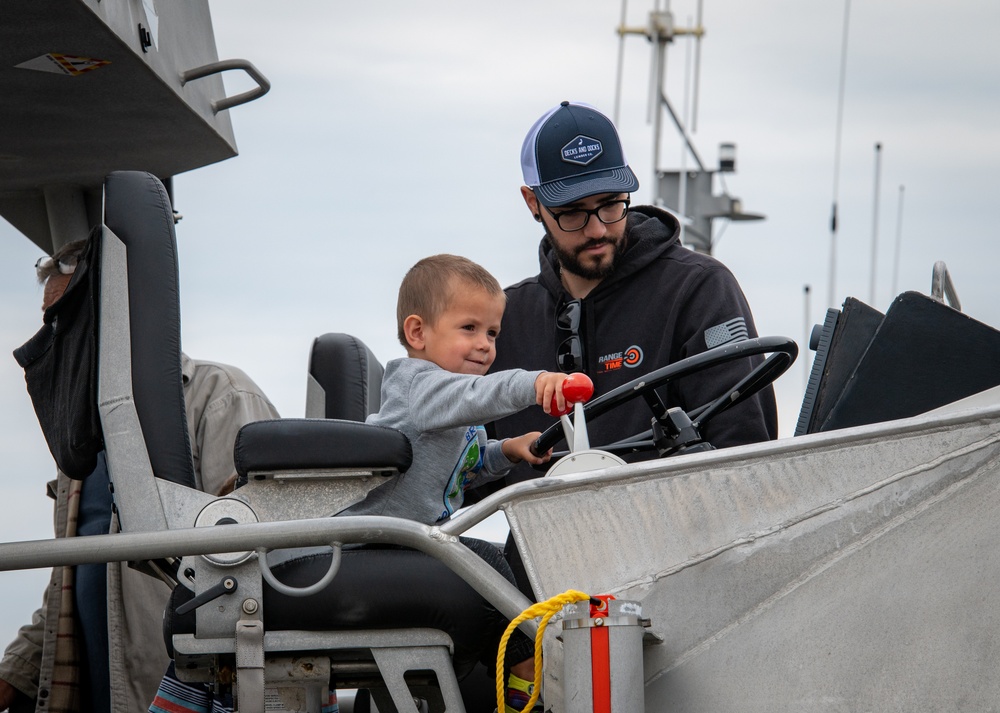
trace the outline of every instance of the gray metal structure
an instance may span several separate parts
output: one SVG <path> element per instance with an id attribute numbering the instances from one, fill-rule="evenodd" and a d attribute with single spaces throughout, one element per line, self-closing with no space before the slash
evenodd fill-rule
<path id="1" fill-rule="evenodd" d="M 90 227 L 100 222 L 102 182 L 110 172 L 123 169 L 147 171 L 163 179 L 237 155 L 237 147 L 227 109 L 266 93 L 269 82 L 246 60 L 219 61 L 207 0 L 151 3 L 138 0 L 6 0 L 0 4 L 0 94 L 6 98 L 0 106 L 0 214 L 46 252 L 86 236 Z M 220 72 L 235 69 L 248 72 L 259 88 L 234 97 L 226 97 Z"/>
<path id="2" fill-rule="evenodd" d="M 667 206 L 687 217 L 689 221 L 683 226 L 683 243 L 699 252 L 711 255 L 713 243 L 713 223 L 715 219 L 725 219 L 733 221 L 763 220 L 763 215 L 744 212 L 741 201 L 725 192 L 716 195 L 713 188 L 715 176 L 723 172 L 700 168 L 696 170 L 674 171 L 657 171 L 657 198 Z"/>
<path id="3" fill-rule="evenodd" d="M 931 415 L 577 475 L 518 486 L 499 496 L 539 598 L 570 587 L 640 602 L 662 644 L 645 648 L 646 711 L 732 711 L 993 710 L 1000 695 L 997 676 L 1000 611 L 993 603 L 993 583 L 1000 574 L 1000 521 L 994 516 L 1000 504 L 1000 395 L 993 389 L 971 410 L 941 409 Z M 558 644 L 547 641 L 546 702 L 559 711 Z"/>

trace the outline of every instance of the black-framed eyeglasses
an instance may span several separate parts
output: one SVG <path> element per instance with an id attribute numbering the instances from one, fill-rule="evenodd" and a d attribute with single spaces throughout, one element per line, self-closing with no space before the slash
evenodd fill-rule
<path id="1" fill-rule="evenodd" d="M 607 225 L 619 222 L 626 217 L 630 203 L 630 198 L 626 198 L 610 201 L 602 204 L 593 209 L 572 209 L 557 213 L 547 207 L 545 208 L 556 221 L 560 229 L 566 232 L 573 232 L 581 230 L 587 226 L 591 216 L 596 216 L 600 222 Z"/>
<path id="2" fill-rule="evenodd" d="M 561 333 L 568 332 L 569 336 L 562 339 L 557 349 L 556 357 L 558 368 L 565 373 L 584 371 L 584 363 L 583 346 L 579 331 L 582 314 L 582 303 L 578 298 L 564 303 L 556 313 L 556 328 Z"/>
<path id="3" fill-rule="evenodd" d="M 50 272 L 56 268 L 60 274 L 67 275 L 71 275 L 75 272 L 78 262 L 76 257 L 67 257 L 54 259 L 50 256 L 43 256 L 36 261 L 35 268 L 37 273 Z"/>

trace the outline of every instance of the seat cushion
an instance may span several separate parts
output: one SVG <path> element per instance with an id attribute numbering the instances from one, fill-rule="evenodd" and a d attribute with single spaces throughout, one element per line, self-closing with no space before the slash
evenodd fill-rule
<path id="1" fill-rule="evenodd" d="M 383 469 L 404 472 L 412 462 L 412 452 L 409 441 L 402 433 L 393 429 L 346 420 L 320 419 L 279 419 L 248 423 L 237 434 L 234 453 L 235 465 L 238 473 L 245 477 L 252 472 L 266 472 L 304 470 L 328 470 L 341 468 L 362 469 Z"/>

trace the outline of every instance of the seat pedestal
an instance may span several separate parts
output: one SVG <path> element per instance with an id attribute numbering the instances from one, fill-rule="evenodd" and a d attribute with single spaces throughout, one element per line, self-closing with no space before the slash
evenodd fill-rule
<path id="1" fill-rule="evenodd" d="M 279 631 L 264 633 L 265 671 L 286 669 L 285 665 L 295 652 L 323 651 L 328 655 L 329 667 L 334 682 L 346 688 L 369 688 L 381 713 L 412 711 L 414 697 L 427 698 L 430 712 L 464 713 L 464 707 L 451 661 L 452 641 L 445 633 L 434 629 L 413 628 L 394 630 L 368 630 L 333 632 Z M 199 639 L 190 634 L 176 634 L 173 638 L 177 676 L 187 682 L 206 682 L 225 661 L 236 656 L 236 638 Z M 306 688 L 327 684 L 305 676 L 300 682 L 285 678 L 279 681 L 265 680 L 265 688 L 300 686 Z M 241 697 L 242 691 L 237 680 L 237 700 L 241 713 L 252 710 L 254 702 Z M 436 680 L 425 681 L 418 676 L 409 683 L 406 674 L 431 672 Z M 428 693 L 431 688 L 439 689 L 440 695 Z"/>

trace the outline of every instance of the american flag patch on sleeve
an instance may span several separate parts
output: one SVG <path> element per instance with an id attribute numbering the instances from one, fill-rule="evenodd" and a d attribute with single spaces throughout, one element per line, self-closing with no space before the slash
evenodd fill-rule
<path id="1" fill-rule="evenodd" d="M 744 340 L 748 338 L 748 331 L 744 317 L 738 317 L 705 330 L 704 334 L 706 345 L 709 349 L 736 341 Z"/>

